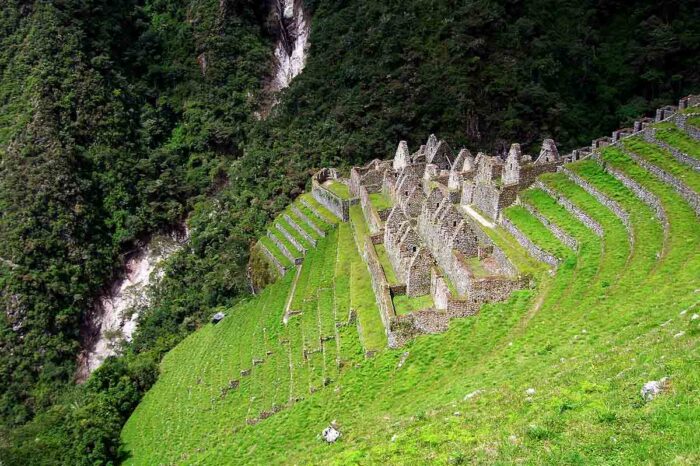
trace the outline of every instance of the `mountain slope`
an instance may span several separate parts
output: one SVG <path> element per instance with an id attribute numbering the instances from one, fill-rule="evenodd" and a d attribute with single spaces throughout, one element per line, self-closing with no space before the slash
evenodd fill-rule
<path id="1" fill-rule="evenodd" d="M 503 212 L 534 243 L 563 260 L 555 273 L 537 272 L 535 288 L 515 292 L 508 302 L 485 305 L 477 316 L 454 320 L 445 334 L 420 336 L 401 350 L 382 350 L 377 356 L 350 364 L 334 364 L 335 341 L 315 352 L 326 321 L 308 320 L 308 314 L 334 316 L 339 323 L 352 303 L 324 298 L 326 292 L 337 297 L 343 288 L 336 280 L 343 267 L 341 256 L 326 249 L 335 236 L 322 239 L 301 265 L 303 277 L 292 291 L 293 273 L 288 274 L 245 305 L 230 310 L 222 325 L 206 327 L 186 340 L 164 360 L 162 376 L 126 424 L 122 436 L 129 454 L 125 464 L 151 464 L 159 462 L 248 463 L 346 463 L 481 462 L 584 463 L 697 462 L 700 378 L 694 369 L 699 359 L 698 277 L 700 273 L 700 237 L 696 209 L 669 184 L 653 175 L 621 150 L 631 137 L 621 145 L 601 149 L 594 159 L 564 165 L 564 171 L 540 176 L 540 184 L 519 194 L 523 206 L 511 206 Z M 662 392 L 649 402 L 639 396 L 646 381 L 668 378 Z M 561 205 L 564 198 L 603 229 L 599 236 Z M 559 243 L 539 216 L 558 227 L 577 242 L 575 251 Z M 283 325 L 285 298 L 291 295 L 303 312 Z M 320 439 L 320 432 L 332 422 L 341 432 L 340 440 L 330 446 Z M 350 223 L 359 243 L 365 230 L 362 215 L 351 215 Z M 241 320 L 253 321 L 259 344 L 251 344 Z M 290 366 L 278 360 L 280 351 L 290 356 Z M 301 322 L 301 340 L 283 333 L 298 331 Z M 231 352 L 247 350 L 244 356 L 231 358 Z M 686 167 L 688 179 L 698 175 Z M 341 223 L 339 233 L 351 227 Z"/>
<path id="2" fill-rule="evenodd" d="M 398 138 L 416 141 L 434 130 L 457 144 L 499 152 L 510 139 L 532 144 L 550 135 L 569 148 L 659 104 L 700 89 L 697 66 L 699 11 L 690 2 L 637 2 L 631 11 L 614 2 L 556 2 L 537 0 L 502 5 L 485 2 L 306 0 L 312 26 L 307 67 L 280 96 L 278 106 L 264 122 L 254 118 L 265 98 L 261 92 L 271 70 L 275 38 L 267 3 L 250 0 L 142 1 L 67 0 L 59 2 L 9 0 L 0 14 L 0 302 L 5 310 L 0 321 L 0 461 L 14 465 L 29 457 L 37 462 L 70 464 L 117 461 L 121 426 L 156 377 L 161 356 L 204 323 L 221 305 L 227 309 L 249 294 L 247 268 L 251 244 L 264 232 L 268 222 L 301 192 L 312 170 L 324 165 L 347 166 L 387 155 Z M 192 234 L 189 246 L 172 258 L 131 343 L 84 387 L 73 384 L 81 325 L 94 301 L 118 272 L 125 254 L 158 231 L 186 218 Z"/>

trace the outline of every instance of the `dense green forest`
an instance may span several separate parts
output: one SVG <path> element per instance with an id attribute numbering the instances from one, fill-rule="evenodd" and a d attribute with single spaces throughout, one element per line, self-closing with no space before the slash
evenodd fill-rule
<path id="1" fill-rule="evenodd" d="M 231 305 L 248 292 L 246 274 L 249 246 L 272 216 L 302 190 L 312 169 L 324 165 L 346 166 L 391 154 L 399 139 L 407 139 L 413 149 L 432 131 L 456 145 L 499 152 L 516 140 L 532 151 L 542 137 L 553 137 L 565 150 L 582 145 L 638 115 L 700 88 L 700 7 L 689 1 L 639 1 L 632 6 L 617 1 L 434 1 L 313 0 L 305 2 L 313 18 L 308 64 L 264 122 L 255 119 L 265 78 L 271 69 L 274 34 L 267 3 L 250 0 L 198 0 L 189 2 L 158 0 L 58 0 L 50 2 L 7 0 L 0 11 L 0 303 L 4 311 L 0 325 L 0 461 L 20 465 L 28 457 L 38 464 L 94 464 L 118 459 L 120 427 L 157 376 L 157 364 L 163 354 L 194 329 L 218 307 Z M 168 276 L 158 285 L 151 308 L 142 316 L 139 330 L 123 358 L 110 360 L 83 386 L 73 384 L 82 316 L 119 267 L 122 253 L 150 234 L 187 219 L 192 234 L 188 246 L 170 260 Z M 206 69 L 196 61 L 204 53 Z"/>

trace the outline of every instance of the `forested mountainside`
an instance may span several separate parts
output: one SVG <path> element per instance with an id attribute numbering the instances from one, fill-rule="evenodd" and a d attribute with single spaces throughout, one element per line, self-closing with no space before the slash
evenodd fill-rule
<path id="1" fill-rule="evenodd" d="M 661 104 L 699 90 L 700 9 L 691 2 L 636 2 L 633 9 L 620 2 L 529 1 L 489 2 L 318 0 L 304 2 L 312 23 L 307 65 L 264 121 L 257 118 L 272 67 L 275 36 L 280 31 L 271 15 L 275 3 L 237 0 L 166 1 L 162 0 L 68 0 L 49 2 L 7 0 L 0 14 L 0 305 L 4 311 L 0 324 L 0 460 L 11 465 L 32 457 L 36 463 L 94 463 L 118 459 L 120 427 L 157 374 L 157 363 L 165 352 L 193 330 L 219 306 L 229 306 L 248 293 L 246 270 L 249 247 L 275 213 L 287 205 L 306 183 L 311 169 L 324 165 L 346 166 L 390 154 L 399 138 L 415 145 L 433 131 L 457 145 L 500 152 L 513 140 L 532 145 L 550 136 L 564 148 L 576 147 Z M 127 252 L 156 231 L 187 219 L 192 234 L 188 246 L 170 260 L 168 273 L 153 292 L 155 297 L 124 357 L 110 360 L 81 387 L 73 384 L 81 323 L 100 290 L 107 285 Z"/>

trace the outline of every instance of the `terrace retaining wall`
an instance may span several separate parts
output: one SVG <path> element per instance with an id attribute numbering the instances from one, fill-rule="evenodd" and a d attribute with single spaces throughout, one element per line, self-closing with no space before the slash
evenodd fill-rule
<path id="1" fill-rule="evenodd" d="M 296 206 L 292 205 L 292 211 L 302 220 L 306 222 L 309 227 L 313 229 L 320 237 L 325 237 L 325 232 L 314 223 L 312 219 L 307 216 L 299 209 Z"/>
<path id="2" fill-rule="evenodd" d="M 645 141 L 656 145 L 666 150 L 673 155 L 673 157 L 680 162 L 691 167 L 695 170 L 700 170 L 700 160 L 694 158 L 663 141 L 659 140 L 656 136 L 656 128 L 647 128 L 643 133 Z"/>
<path id="3" fill-rule="evenodd" d="M 282 265 L 279 261 L 269 250 L 263 243 L 258 242 L 258 246 L 266 257 L 270 262 L 274 266 L 278 272 L 280 276 L 284 276 L 287 272 L 287 268 Z"/>
<path id="4" fill-rule="evenodd" d="M 620 219 L 628 233 L 630 240 L 631 246 L 634 246 L 634 234 L 629 215 L 618 203 L 605 195 L 584 179 L 565 167 L 561 167 L 561 172 L 565 174 L 569 179 L 587 192 L 596 199 L 600 203 L 612 211 L 614 215 Z"/>
<path id="5" fill-rule="evenodd" d="M 278 248 L 282 254 L 295 264 L 297 259 L 297 257 L 293 255 L 285 245 L 269 230 L 267 233 L 268 236 Z"/>
<path id="6" fill-rule="evenodd" d="M 304 255 L 306 254 L 306 248 L 285 228 L 280 224 L 276 222 L 275 227 L 286 239 Z"/>
<path id="7" fill-rule="evenodd" d="M 533 206 L 527 203 L 521 202 L 521 205 L 536 218 L 558 239 L 564 244 L 575 251 L 578 249 L 578 244 L 577 240 L 566 233 L 558 226 L 545 217 Z"/>
<path id="8" fill-rule="evenodd" d="M 655 165 L 647 161 L 632 151 L 628 149 L 621 148 L 624 152 L 638 164 L 662 181 L 672 186 L 690 205 L 694 210 L 696 215 L 700 216 L 700 196 L 692 190 L 682 181 Z"/>
<path id="9" fill-rule="evenodd" d="M 687 133 L 691 137 L 697 140 L 700 140 L 700 129 L 686 122 L 691 117 L 696 117 L 700 116 L 700 113 L 687 114 L 683 114 L 677 113 L 674 118 L 674 122 L 679 128 Z"/>
<path id="10" fill-rule="evenodd" d="M 380 311 L 380 316 L 386 332 L 389 336 L 391 329 L 391 319 L 396 316 L 388 282 L 373 244 L 369 240 L 364 245 L 363 256 L 369 270 L 373 289 L 376 301 Z"/>
<path id="11" fill-rule="evenodd" d="M 643 187 L 620 171 L 608 165 L 603 165 L 604 170 L 614 177 L 626 187 L 632 191 L 636 197 L 649 206 L 654 212 L 657 218 L 661 221 L 664 232 L 664 238 L 668 237 L 670 225 L 669 224 L 666 213 L 658 197 Z"/>
<path id="12" fill-rule="evenodd" d="M 576 206 L 568 199 L 563 195 L 555 191 L 545 184 L 538 180 L 533 186 L 536 188 L 540 189 L 548 194 L 557 201 L 557 203 L 563 207 L 580 221 L 588 228 L 594 232 L 597 236 L 602 237 L 604 233 L 601 225 L 594 220 L 583 211 Z"/>
<path id="13" fill-rule="evenodd" d="M 291 218 L 288 214 L 284 214 L 283 217 L 292 228 L 307 241 L 315 248 L 317 244 L 317 240 L 307 233 L 301 226 L 297 224 L 295 220 Z"/>
<path id="14" fill-rule="evenodd" d="M 512 222 L 502 215 L 500 218 L 500 223 L 509 233 L 513 235 L 520 245 L 524 247 L 528 252 L 532 256 L 536 259 L 549 265 L 555 268 L 559 266 L 559 260 L 554 256 L 546 252 L 537 246 L 512 223 Z"/>

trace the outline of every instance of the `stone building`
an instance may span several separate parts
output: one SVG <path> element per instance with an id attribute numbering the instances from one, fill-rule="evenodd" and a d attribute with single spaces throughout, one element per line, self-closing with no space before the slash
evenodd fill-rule
<path id="1" fill-rule="evenodd" d="M 580 148 L 562 156 L 552 139 L 545 139 L 536 158 L 524 153 L 519 144 L 512 144 L 505 157 L 480 152 L 475 156 L 467 149 L 461 149 L 456 155 L 448 144 L 433 135 L 412 154 L 406 141 L 399 143 L 392 160 L 374 160 L 362 167 L 353 167 L 348 180 L 342 180 L 335 169 L 323 169 L 313 175 L 313 197 L 343 220 L 348 220 L 350 207 L 359 201 L 370 233 L 361 246 L 372 280 L 372 285 L 390 341 L 401 341 L 406 336 L 429 329 L 445 328 L 450 317 L 473 315 L 486 302 L 506 299 L 514 289 L 527 285 L 528 278 L 522 276 L 504 252 L 493 241 L 487 229 L 497 223 L 508 232 L 536 259 L 556 267 L 559 260 L 531 243 L 501 212 L 517 201 L 518 193 L 534 184 L 538 175 L 559 170 L 564 163 L 600 156 L 600 150 L 612 144 L 620 148 L 622 139 L 641 134 L 644 139 L 665 148 L 681 163 L 700 170 L 700 164 L 686 154 L 666 146 L 656 138 L 655 121 L 670 122 L 696 140 L 700 140 L 700 130 L 687 122 L 700 114 L 700 95 L 681 98 L 678 105 L 659 108 L 654 118 L 640 118 L 632 127 L 617 129 L 611 136 L 594 139 L 589 146 Z M 433 307 L 401 316 L 396 315 L 393 302 L 395 295 L 417 296 L 431 295 Z M 680 185 L 676 189 L 700 212 L 700 197 L 695 193 L 685 193 Z M 349 189 L 350 198 L 339 189 L 331 183 L 346 183 Z M 386 267 L 392 267 L 395 277 L 390 284 L 387 279 Z"/>

